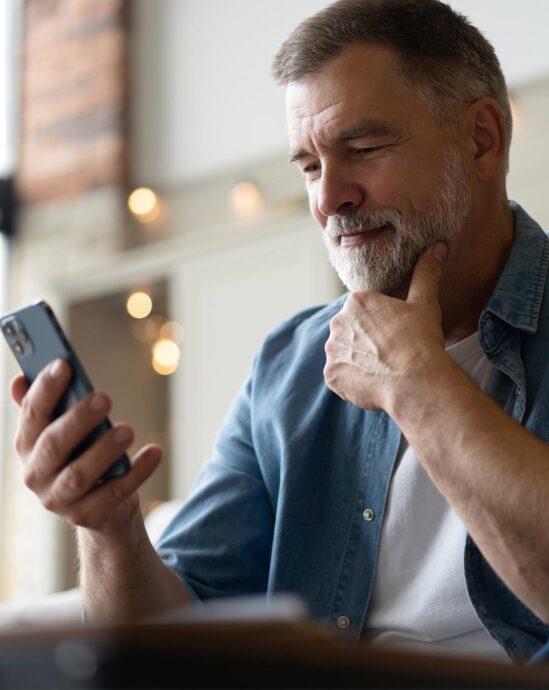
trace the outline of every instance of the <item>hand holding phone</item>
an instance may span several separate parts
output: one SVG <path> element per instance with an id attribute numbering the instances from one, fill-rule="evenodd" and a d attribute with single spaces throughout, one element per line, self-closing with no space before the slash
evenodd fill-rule
<path id="1" fill-rule="evenodd" d="M 33 382 L 41 371 L 52 361 L 59 359 L 67 361 L 71 368 L 72 374 L 69 386 L 53 413 L 55 419 L 92 392 L 93 388 L 74 350 L 51 309 L 43 300 L 7 314 L 0 319 L 0 326 L 7 341 L 29 383 Z M 88 434 L 71 452 L 68 459 L 72 460 L 80 455 L 92 445 L 99 437 L 113 427 L 108 417 Z M 102 476 L 102 480 L 122 475 L 129 470 L 130 463 L 125 452 Z"/>
<path id="2" fill-rule="evenodd" d="M 112 426 L 107 417 L 111 402 L 106 395 L 94 392 L 80 362 L 48 306 L 41 301 L 10 313 L 0 318 L 0 326 L 25 375 L 15 379 L 12 385 L 12 397 L 22 407 L 16 437 L 16 447 L 25 467 L 25 482 L 39 497 L 45 507 L 64 517 L 74 524 L 109 533 L 123 529 L 140 504 L 135 490 L 154 472 L 161 458 L 161 450 L 155 445 L 146 446 L 137 454 L 131 467 L 125 452 L 134 436 L 131 428 L 122 424 Z"/>

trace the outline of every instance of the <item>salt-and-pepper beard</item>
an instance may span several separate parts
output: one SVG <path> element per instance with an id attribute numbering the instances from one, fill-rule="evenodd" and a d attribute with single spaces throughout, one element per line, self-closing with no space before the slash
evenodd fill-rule
<path id="1" fill-rule="evenodd" d="M 440 184 L 425 209 L 405 215 L 396 209 L 390 208 L 369 212 L 358 210 L 339 216 L 331 216 L 323 232 L 324 239 L 330 260 L 341 280 L 349 291 L 370 289 L 389 294 L 393 292 L 410 277 L 417 260 L 425 248 L 436 241 L 445 241 L 458 234 L 470 209 L 471 201 L 471 188 L 459 152 L 451 146 L 446 153 L 443 175 Z M 339 243 L 339 235 L 358 232 L 362 230 L 379 228 L 385 225 L 390 226 L 377 238 L 373 238 L 366 244 L 353 247 L 342 247 Z"/>

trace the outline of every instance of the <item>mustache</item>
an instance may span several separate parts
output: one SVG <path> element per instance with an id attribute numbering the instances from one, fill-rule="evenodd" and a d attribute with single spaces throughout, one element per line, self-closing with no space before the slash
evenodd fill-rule
<path id="1" fill-rule="evenodd" d="M 363 231 L 368 231 L 376 229 L 389 224 L 398 230 L 402 225 L 402 214 L 396 209 L 390 208 L 367 212 L 362 210 L 354 210 L 340 216 L 330 216 L 324 231 L 329 238 L 335 240 L 341 235 L 352 234 Z"/>

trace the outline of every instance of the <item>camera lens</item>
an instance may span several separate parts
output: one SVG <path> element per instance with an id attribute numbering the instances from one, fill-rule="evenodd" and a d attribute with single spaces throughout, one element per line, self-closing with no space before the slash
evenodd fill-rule
<path id="1" fill-rule="evenodd" d="M 10 323 L 5 323 L 7 324 L 3 324 L 3 328 L 4 332 L 7 336 L 13 336 L 15 333 L 15 331 L 12 324 Z"/>
<path id="2" fill-rule="evenodd" d="M 16 354 L 21 355 L 24 353 L 24 349 L 22 345 L 18 342 L 15 342 L 14 346 L 14 350 Z"/>

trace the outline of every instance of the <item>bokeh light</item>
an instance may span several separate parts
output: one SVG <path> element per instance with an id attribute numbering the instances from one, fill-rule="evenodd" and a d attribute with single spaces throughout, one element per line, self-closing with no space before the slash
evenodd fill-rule
<path id="1" fill-rule="evenodd" d="M 515 97 L 510 96 L 509 100 L 512 116 L 514 126 L 515 125 L 520 125 L 521 119 L 521 113 L 520 108 Z"/>
<path id="2" fill-rule="evenodd" d="M 168 321 L 164 323 L 160 329 L 158 334 L 160 338 L 166 338 L 171 340 L 178 344 L 182 342 L 185 336 L 185 332 L 182 325 L 175 321 Z"/>
<path id="3" fill-rule="evenodd" d="M 127 312 L 132 317 L 136 319 L 144 319 L 151 313 L 153 304 L 151 297 L 146 292 L 140 291 L 135 291 L 129 295 L 126 305 Z"/>
<path id="4" fill-rule="evenodd" d="M 160 203 L 157 195 L 152 189 L 145 187 L 136 188 L 129 196 L 128 201 L 128 209 L 142 222 L 148 223 L 152 222 L 158 218 L 160 213 Z"/>
<path id="5" fill-rule="evenodd" d="M 248 181 L 243 181 L 236 184 L 231 191 L 231 205 L 235 214 L 241 218 L 247 218 L 258 214 L 263 208 L 263 199 L 260 191 L 256 185 Z"/>
<path id="6" fill-rule="evenodd" d="M 174 372 L 177 368 L 180 357 L 180 351 L 178 345 L 168 338 L 162 338 L 155 342 L 152 348 L 152 365 L 154 370 L 159 374 L 164 375 L 168 375 Z"/>

